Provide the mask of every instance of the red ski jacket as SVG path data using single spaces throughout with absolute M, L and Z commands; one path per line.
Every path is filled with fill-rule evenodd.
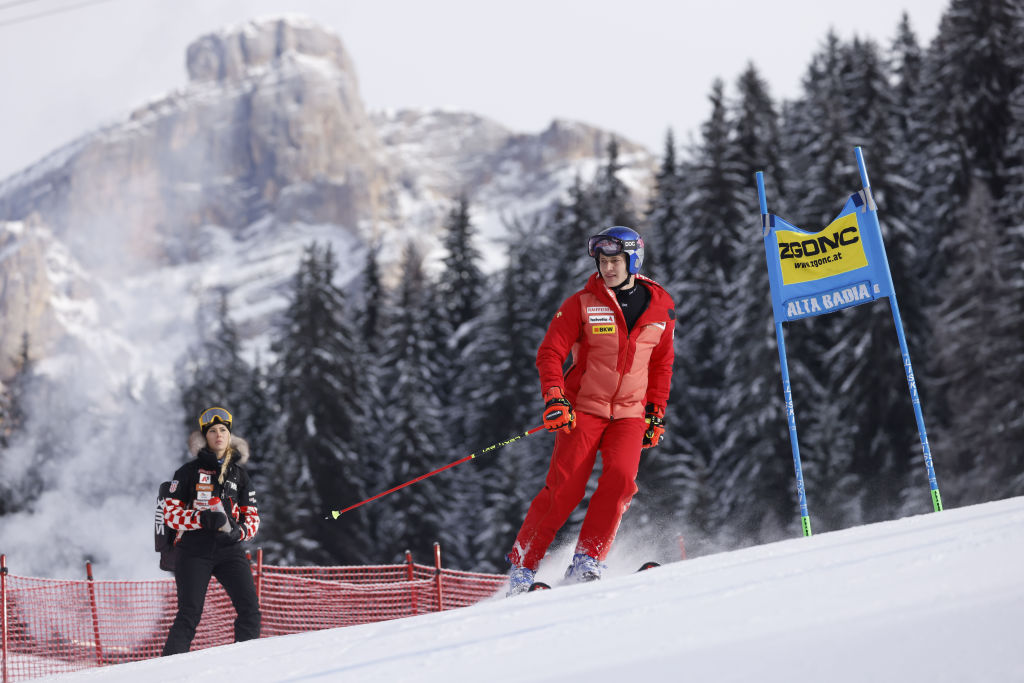
M 668 401 L 674 354 L 673 341 L 675 321 L 674 303 L 670 295 L 652 279 L 637 275 L 637 280 L 650 290 L 651 296 L 648 306 L 628 334 L 624 316 L 614 294 L 596 272 L 587 282 L 584 288 L 567 299 L 556 313 L 538 350 L 536 362 L 539 371 L 542 393 L 555 386 L 560 387 L 576 410 L 607 418 L 643 417 L 647 402 L 664 408 Z M 562 367 L 571 352 L 573 364 L 563 378 Z

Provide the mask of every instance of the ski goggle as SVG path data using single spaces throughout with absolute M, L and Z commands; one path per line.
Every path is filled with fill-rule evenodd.
M 638 248 L 637 240 L 623 240 L 613 236 L 607 235 L 598 235 L 589 238 L 588 243 L 588 249 L 590 257 L 596 257 L 598 253 L 608 256 L 614 256 L 626 252 L 633 252 Z
M 199 424 L 201 429 L 205 429 L 210 426 L 218 422 L 224 423 L 230 429 L 232 422 L 232 415 L 225 409 L 218 407 L 213 407 L 203 412 L 199 418 Z

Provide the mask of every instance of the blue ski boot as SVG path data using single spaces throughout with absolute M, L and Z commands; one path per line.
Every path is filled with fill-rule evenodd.
M 511 597 L 529 591 L 534 582 L 535 574 L 533 570 L 523 567 L 519 567 L 513 566 L 509 576 L 509 588 L 506 597 Z
M 577 553 L 573 556 L 572 561 L 565 574 L 565 578 L 567 582 L 587 582 L 600 579 L 602 570 L 605 566 L 596 559 L 583 553 Z

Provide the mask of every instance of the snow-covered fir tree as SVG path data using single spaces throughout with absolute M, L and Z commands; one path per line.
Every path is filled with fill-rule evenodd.
M 438 319 L 444 328 L 440 333 L 447 342 L 447 352 L 442 355 L 443 366 L 440 389 L 446 412 L 453 415 L 452 409 L 457 407 L 463 414 L 458 418 L 447 422 L 452 444 L 464 444 L 468 435 L 464 425 L 467 409 L 463 404 L 467 384 L 474 382 L 475 373 L 464 357 L 465 350 L 478 330 L 478 322 L 485 291 L 485 279 L 480 266 L 481 255 L 476 245 L 476 230 L 471 221 L 469 202 L 465 196 L 460 196 L 444 222 L 444 246 L 446 254 L 443 260 L 444 266 L 437 283 L 437 291 L 440 307 Z
M 1013 386 L 1024 386 L 1024 82 L 1011 95 L 1010 104 L 1012 123 L 1007 137 L 1009 141 L 1002 166 L 1005 170 L 1005 194 L 998 206 L 999 224 L 1005 227 L 1005 241 L 1000 245 L 1006 270 L 1007 299 L 1001 317 L 1000 338 L 1010 340 L 1003 362 L 1005 372 L 1004 383 Z M 1024 399 L 1020 392 L 1010 391 L 1004 399 L 997 416 L 1005 444 L 1024 443 Z M 1024 449 L 1017 448 L 1005 453 L 999 480 L 1006 483 L 1005 496 L 1024 496 Z M 1024 55 L 1017 56 L 1024 62 Z
M 184 355 L 177 368 L 178 381 L 182 388 L 181 395 L 185 427 L 193 431 L 198 429 L 197 419 L 201 412 L 212 406 L 220 406 L 232 411 L 238 411 L 253 369 L 242 359 L 240 337 L 236 326 L 231 318 L 227 294 L 222 291 L 211 306 L 200 306 L 197 315 L 197 325 L 200 341 Z
M 677 286 L 675 349 L 672 394 L 666 416 L 670 423 L 664 444 L 651 451 L 650 458 L 666 459 L 673 453 L 676 458 L 660 480 L 665 493 L 656 495 L 672 516 L 695 526 L 699 535 L 710 536 L 718 513 L 725 511 L 716 498 L 726 493 L 718 487 L 724 472 L 726 420 L 717 407 L 724 381 L 724 321 L 728 280 L 734 267 L 733 239 L 744 222 L 744 214 L 737 211 L 737 194 L 742 186 L 739 159 L 727 117 L 723 83 L 716 80 L 709 95 L 713 109 L 687 167 L 688 190 L 684 207 L 686 219 L 672 243 L 686 267 L 684 280 Z
M 725 438 L 726 462 L 734 462 L 732 474 L 721 483 L 731 490 L 722 498 L 721 509 L 716 516 L 732 528 L 734 537 L 745 542 L 773 539 L 797 523 L 795 483 L 789 443 L 766 266 L 759 222 L 750 211 L 756 199 L 754 172 L 764 171 L 767 196 L 780 199 L 785 177 L 782 163 L 779 114 L 766 83 L 751 63 L 736 82 L 737 96 L 729 107 L 734 149 L 740 160 L 734 210 L 751 217 L 737 224 L 731 243 L 735 268 L 728 276 L 721 340 L 724 348 L 724 381 L 717 408 L 727 419 Z
M 351 512 L 336 520 L 324 520 L 327 511 L 341 508 L 343 504 L 362 499 L 366 492 L 360 460 L 360 402 L 358 390 L 361 380 L 356 325 L 342 291 L 334 282 L 338 262 L 331 247 L 312 244 L 306 248 L 293 286 L 292 298 L 285 315 L 281 338 L 277 341 L 277 400 L 281 412 L 278 422 L 283 451 L 274 454 L 273 476 L 296 487 L 292 492 L 280 491 L 276 513 L 282 514 L 281 507 L 293 506 L 286 514 L 292 518 L 292 526 L 280 528 L 290 535 L 302 528 L 303 544 L 296 552 L 298 561 L 343 564 L 363 562 L 371 550 L 362 509 Z
M 641 233 L 645 241 L 645 255 L 644 274 L 658 281 L 673 295 L 675 283 L 683 277 L 685 266 L 675 242 L 676 236 L 682 229 L 682 204 L 684 188 L 677 158 L 674 134 L 670 129 L 666 134 L 661 162 L 655 177 L 655 185 L 644 219 Z
M 940 22 L 939 31 L 925 55 L 918 111 L 919 129 L 915 147 L 922 152 L 919 181 L 922 187 L 921 218 L 930 230 L 924 241 L 927 267 L 923 279 L 930 296 L 928 311 L 932 333 L 927 357 L 928 419 L 935 437 L 932 443 L 941 482 L 943 463 L 953 479 L 970 479 L 980 457 L 984 470 L 993 471 L 1019 451 L 1019 417 L 1003 411 L 1018 399 L 1003 380 L 1007 359 L 1019 357 L 1022 337 L 1014 293 L 1019 271 L 1019 253 L 1013 253 L 1013 222 L 1001 208 L 1016 201 L 1006 193 L 1013 186 L 1005 156 L 1014 143 L 1011 133 L 1019 130 L 1012 105 L 1013 94 L 1022 84 L 1020 36 L 1024 7 L 1019 2 L 988 0 L 976 3 L 954 0 Z M 990 430 L 981 444 L 968 444 L 969 434 L 961 432 L 964 406 L 973 402 L 995 407 L 984 419 Z M 955 357 L 966 363 L 973 378 L 989 376 L 989 383 L 954 385 L 961 372 L 949 363 Z M 980 494 L 975 487 L 957 487 L 946 497 L 954 504 L 976 503 Z M 965 242 L 974 238 L 996 250 L 987 254 Z M 997 296 L 995 303 L 984 296 Z M 987 317 L 997 315 L 997 324 Z M 958 299 L 965 305 L 951 305 Z
M 602 228 L 617 225 L 627 226 L 635 229 L 638 223 L 637 215 L 633 205 L 632 194 L 619 175 L 623 167 L 619 160 L 619 145 L 614 136 L 607 145 L 605 161 L 594 180 L 592 193 L 598 226 Z
M 438 358 L 444 353 L 446 341 L 436 335 L 439 303 L 434 285 L 426 273 L 421 252 L 415 244 L 409 243 L 404 250 L 400 279 L 381 344 L 381 353 L 388 371 L 383 384 L 386 412 L 377 434 L 380 457 L 385 458 L 394 480 L 388 488 L 432 471 L 445 464 L 449 454 L 441 396 Z M 449 478 L 437 475 L 381 499 L 372 512 L 386 524 L 377 540 L 378 551 L 393 560 L 398 560 L 405 549 L 412 550 L 415 558 L 425 561 L 432 556 L 433 542 L 440 541 L 448 554 L 458 546 L 445 534 L 458 534 L 460 529 L 444 526 L 445 509 L 454 503 L 454 492 L 448 488 Z
M 457 198 L 443 225 L 445 254 L 437 286 L 440 351 L 439 370 L 443 374 L 438 389 L 442 404 L 443 423 L 449 448 L 446 454 L 453 461 L 473 451 L 488 435 L 475 432 L 468 427 L 477 409 L 476 403 L 467 400 L 482 383 L 484 391 L 494 389 L 490 385 L 496 378 L 481 377 L 478 368 L 468 356 L 468 350 L 482 332 L 482 313 L 487 294 L 476 234 L 467 197 L 463 195 Z M 450 532 L 448 537 L 455 547 L 444 547 L 445 556 L 462 568 L 476 566 L 479 556 L 486 554 L 478 545 L 476 524 L 483 506 L 483 490 L 479 468 L 474 467 L 460 467 L 445 475 L 444 484 L 451 494 L 451 504 L 445 507 L 443 526 L 451 531 L 458 530 L 458 539 Z
M 576 291 L 594 270 L 593 260 L 587 253 L 587 239 L 600 231 L 600 219 L 591 190 L 578 175 L 569 191 L 567 200 L 558 202 L 553 210 L 551 219 L 532 252 L 530 266 L 538 269 L 545 274 L 541 290 L 537 292 L 538 306 L 552 316 L 566 298 Z

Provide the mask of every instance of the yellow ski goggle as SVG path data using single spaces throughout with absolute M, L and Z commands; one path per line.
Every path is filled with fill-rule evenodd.
M 199 418 L 200 429 L 202 430 L 218 422 L 225 424 L 230 430 L 232 423 L 232 415 L 225 409 L 218 407 L 212 407 L 203 412 Z

